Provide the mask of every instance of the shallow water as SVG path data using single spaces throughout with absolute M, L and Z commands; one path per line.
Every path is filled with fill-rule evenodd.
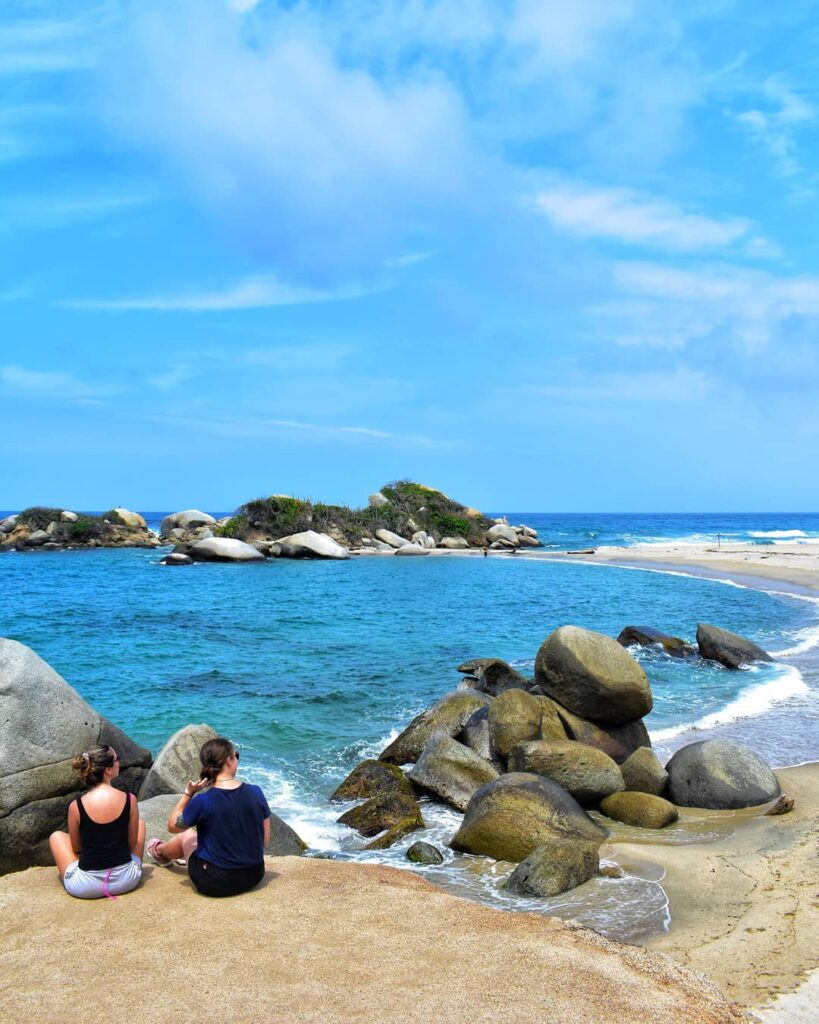
M 518 558 L 355 559 L 341 563 L 275 561 L 245 566 L 201 564 L 181 569 L 160 566 L 161 552 L 128 549 L 1 555 L 0 560 L 0 634 L 32 646 L 94 706 L 155 753 L 174 730 L 203 720 L 241 744 L 243 774 L 264 787 L 273 807 L 316 849 L 340 856 L 406 866 L 405 847 L 418 838 L 430 839 L 447 853 L 444 866 L 423 873 L 457 892 L 507 908 L 536 909 L 582 920 L 608 934 L 633 938 L 665 920 L 660 886 L 647 878 L 600 879 L 554 901 L 519 901 L 502 893 L 503 869 L 476 873 L 469 859 L 444 847 L 460 819 L 456 812 L 425 803 L 429 832 L 415 834 L 387 852 L 361 854 L 359 837 L 334 821 L 342 810 L 326 798 L 357 761 L 376 754 L 410 718 L 460 682 L 454 666 L 470 656 L 499 656 L 529 674 L 540 642 L 556 627 L 570 622 L 616 636 L 626 624 L 647 624 L 692 639 L 698 621 L 710 621 L 749 636 L 770 651 L 786 651 L 780 663 L 735 673 L 698 660 L 683 663 L 654 650 L 636 652 L 649 675 L 656 704 L 647 722 L 661 758 L 685 743 L 715 735 L 742 739 L 779 766 L 819 757 L 819 673 L 816 660 L 819 623 L 816 601 L 688 577 Z

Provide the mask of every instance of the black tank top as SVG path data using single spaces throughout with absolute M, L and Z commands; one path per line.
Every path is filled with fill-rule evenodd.
M 79 827 L 81 846 L 79 861 L 79 868 L 83 870 L 104 870 L 127 863 L 132 858 L 128 839 L 130 811 L 130 796 L 126 794 L 125 806 L 119 816 L 111 822 L 101 823 L 94 821 L 88 814 L 80 797 L 76 799 L 80 817 Z

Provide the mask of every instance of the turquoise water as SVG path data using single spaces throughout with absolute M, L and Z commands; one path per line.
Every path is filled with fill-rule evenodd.
M 716 734 L 746 740 L 775 765 L 819 758 L 819 674 L 815 661 L 819 624 L 816 600 L 677 575 L 515 557 L 361 558 L 339 563 L 274 560 L 252 565 L 199 564 L 180 570 L 159 565 L 162 551 L 126 549 L 2 555 L 0 559 L 0 634 L 30 645 L 99 710 L 155 753 L 176 728 L 203 720 L 241 744 L 243 772 L 264 787 L 273 807 L 315 847 L 339 855 L 402 863 L 404 844 L 383 854 L 358 854 L 359 837 L 334 822 L 340 811 L 325 798 L 361 758 L 376 755 L 400 726 L 460 682 L 454 666 L 470 656 L 498 656 L 529 672 L 541 641 L 556 627 L 570 622 L 616 636 L 626 624 L 647 624 L 692 639 L 699 621 L 710 621 L 748 636 L 779 657 L 776 664 L 733 673 L 705 662 L 681 663 L 653 651 L 639 653 L 652 685 L 656 707 L 646 722 L 663 756 L 684 743 Z M 451 855 L 437 877 L 464 894 L 506 905 L 496 877 L 475 874 L 466 858 Z M 456 813 L 426 805 L 431 838 L 443 844 L 458 822 Z M 591 923 L 612 933 L 612 910 L 602 911 L 612 880 L 598 880 Z M 662 901 L 653 882 L 632 882 L 641 907 L 654 900 L 662 918 Z M 584 919 L 572 897 L 560 912 Z

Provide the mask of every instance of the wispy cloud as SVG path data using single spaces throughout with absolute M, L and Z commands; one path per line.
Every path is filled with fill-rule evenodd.
M 0 368 L 0 385 L 7 393 L 23 397 L 39 398 L 55 400 L 73 400 L 88 404 L 95 404 L 101 398 L 110 396 L 121 392 L 122 388 L 116 385 L 84 381 L 67 372 L 49 372 L 29 370 L 17 365 L 7 365 Z
M 406 254 L 386 260 L 385 265 L 389 267 L 407 267 L 425 261 L 431 257 L 432 251 L 421 251 Z
M 203 313 L 341 301 L 359 298 L 370 293 L 370 290 L 351 287 L 325 290 L 289 285 L 270 275 L 257 275 L 221 289 L 139 297 L 128 297 L 113 299 L 84 299 L 68 301 L 62 304 L 72 309 L 120 312 L 138 311 L 149 312 L 176 312 Z
M 46 197 L 41 195 L 36 197 L 16 196 L 14 200 L 0 203 L 0 227 L 11 228 L 23 227 L 48 230 L 86 221 L 102 219 L 144 206 L 154 200 L 149 194 L 111 195 L 109 196 Z
M 574 384 L 570 382 L 536 388 L 537 393 L 554 401 L 565 403 L 579 402 L 590 403 L 621 403 L 625 402 L 658 403 L 684 403 L 700 401 L 712 390 L 713 384 L 703 372 L 683 367 L 678 367 L 671 370 L 627 373 L 611 373 L 601 374 L 589 381 Z
M 595 187 L 575 182 L 559 182 L 538 192 L 535 201 L 536 207 L 557 228 L 582 237 L 610 239 L 617 242 L 683 251 L 728 247 L 746 237 L 753 227 L 745 218 L 717 219 L 689 212 L 668 200 L 625 188 Z M 757 249 L 764 240 L 754 239 Z

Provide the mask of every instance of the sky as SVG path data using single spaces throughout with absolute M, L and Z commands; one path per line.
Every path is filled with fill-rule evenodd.
M 134 0 L 2 0 L 0 24 L 0 506 L 228 510 L 272 492 L 361 506 L 385 482 L 408 477 L 437 487 L 464 503 L 497 511 L 819 511 L 819 3 L 634 0 Z

